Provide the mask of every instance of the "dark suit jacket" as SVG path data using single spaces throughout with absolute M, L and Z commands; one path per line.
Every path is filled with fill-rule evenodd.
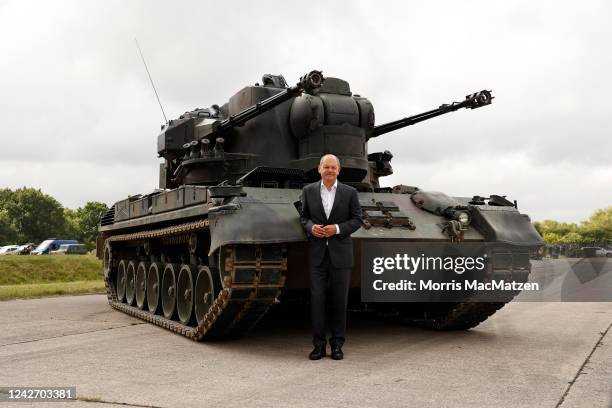
M 330 260 L 333 266 L 337 268 L 351 268 L 353 264 L 353 247 L 350 235 L 362 226 L 362 214 L 356 189 L 347 185 L 338 182 L 336 193 L 329 219 L 326 217 L 321 198 L 320 191 L 321 181 L 307 185 L 303 188 L 301 200 L 302 206 L 301 222 L 309 238 L 310 246 L 310 260 L 311 266 L 319 266 L 324 258 L 326 246 L 328 241 Z M 338 224 L 340 233 L 328 238 L 318 238 L 311 234 L 312 228 L 315 224 L 329 225 Z

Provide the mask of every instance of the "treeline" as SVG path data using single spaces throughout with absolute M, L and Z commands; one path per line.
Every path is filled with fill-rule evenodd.
M 0 189 L 0 246 L 11 244 L 22 244 L 32 242 L 37 244 L 48 238 L 75 239 L 83 243 L 90 249 L 94 248 L 99 220 L 102 214 L 108 210 L 106 204 L 93 201 L 88 202 L 83 206 L 75 210 L 63 207 L 56 199 L 38 189 L 24 187 L 16 190 L 7 189 Z
M 612 244 L 612 206 L 602 209 L 596 210 L 589 219 L 578 224 L 574 223 L 562 223 L 551 220 L 547 220 L 535 222 L 533 224 L 545 241 L 549 244 L 579 244 L 588 245 L 592 244 L 597 245 L 608 244 Z

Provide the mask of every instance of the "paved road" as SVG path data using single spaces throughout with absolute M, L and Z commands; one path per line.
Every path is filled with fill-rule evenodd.
M 328 359 L 312 362 L 305 358 L 310 350 L 308 322 L 300 318 L 278 324 L 268 321 L 246 338 L 230 342 L 197 343 L 111 310 L 104 296 L 90 295 L 0 302 L 0 386 L 62 386 L 75 385 L 79 398 L 91 400 L 68 403 L 34 403 L 35 407 L 85 406 L 100 407 L 117 403 L 130 406 L 181 407 L 217 406 L 222 407 L 316 406 L 387 407 L 409 406 L 422 407 L 465 407 L 484 406 L 507 407 L 612 407 L 612 303 L 511 303 L 478 328 L 465 332 L 441 333 L 382 323 L 362 315 L 350 315 L 346 360 L 339 362 Z M 14 407 L 25 407 L 24 403 L 14 403 Z

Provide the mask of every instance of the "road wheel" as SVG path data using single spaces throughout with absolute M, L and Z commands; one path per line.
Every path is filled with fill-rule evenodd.
M 112 249 L 110 243 L 111 242 L 106 242 L 105 245 L 103 255 L 103 267 L 104 275 L 105 279 L 109 279 L 109 276 L 111 276 L 112 265 L 113 261 L 112 256 Z
M 161 294 L 163 314 L 166 318 L 171 319 L 174 317 L 176 310 L 176 278 L 178 270 L 178 265 L 174 264 L 166 264 L 163 274 Z
M 195 287 L 194 301 L 195 305 L 195 314 L 198 325 L 203 321 L 205 316 L 208 312 L 213 303 L 218 290 L 213 279 L 212 274 L 209 268 L 205 266 L 201 266 L 198 271 Z
M 145 309 L 146 293 L 146 280 L 147 274 L 149 267 L 149 263 L 142 261 L 138 263 L 136 272 L 135 293 L 137 307 L 140 309 Z
M 125 260 L 121 260 L 118 265 L 117 270 L 116 282 L 117 294 L 117 300 L 120 302 L 124 302 L 125 298 L 126 286 L 126 279 L 127 281 L 126 272 L 127 266 Z
M 157 315 L 160 311 L 160 290 L 161 276 L 163 268 L 161 263 L 153 262 L 150 266 L 148 271 L 147 280 L 147 292 L 146 296 L 148 308 L 149 311 Z
M 125 288 L 126 296 L 126 301 L 129 305 L 133 305 L 135 300 L 135 290 L 136 270 L 137 266 L 135 261 L 129 261 L 127 268 L 126 277 L 126 290 Z
M 177 311 L 179 319 L 182 323 L 187 325 L 192 324 L 195 320 L 193 310 L 194 287 L 193 282 L 194 268 L 189 265 L 184 265 L 180 268 L 177 284 Z

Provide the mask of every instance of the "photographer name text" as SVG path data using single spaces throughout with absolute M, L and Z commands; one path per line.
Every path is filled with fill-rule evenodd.
M 471 280 L 444 282 L 437 282 L 430 280 L 419 280 L 418 282 L 406 280 L 402 280 L 395 282 L 385 282 L 381 280 L 373 280 L 373 289 L 377 291 L 460 291 L 467 290 L 490 291 L 538 291 L 540 288 L 538 282 L 520 282 L 500 280 L 492 280 L 488 282 L 483 282 L 476 280 Z

